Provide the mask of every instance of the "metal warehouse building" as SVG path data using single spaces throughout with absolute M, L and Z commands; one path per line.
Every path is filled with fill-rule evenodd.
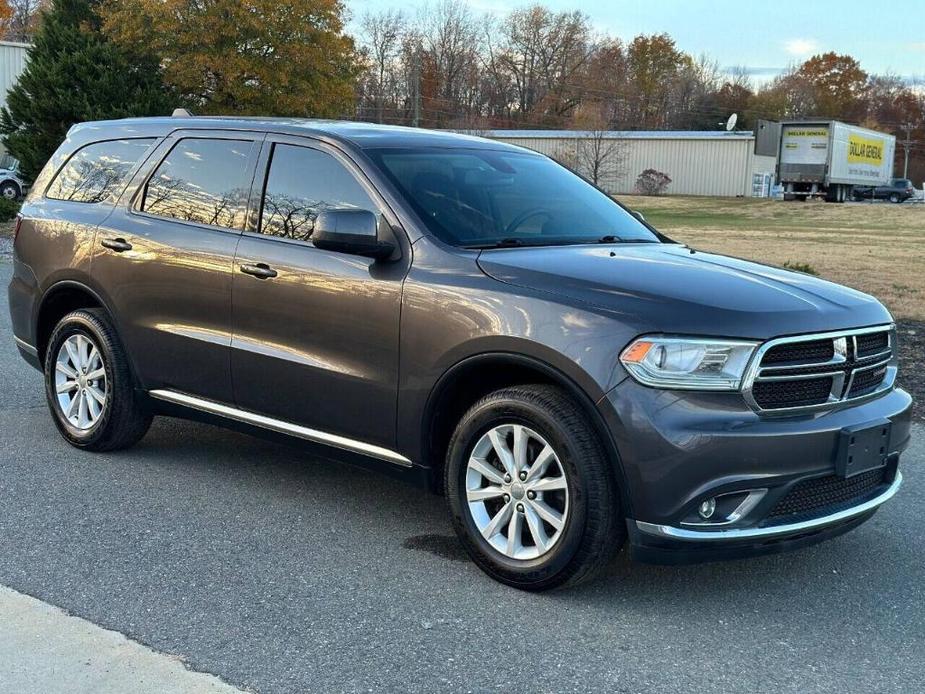
M 602 188 L 614 194 L 632 193 L 638 175 L 650 167 L 666 174 L 673 180 L 667 194 L 734 197 L 755 195 L 758 189 L 757 182 L 770 180 L 764 175 L 773 175 L 776 158 L 754 155 L 755 138 L 753 132 L 697 131 L 610 131 L 603 134 L 604 139 L 619 141 L 624 160 L 623 175 L 611 176 L 600 182 Z M 592 134 L 584 131 L 502 130 L 478 131 L 481 136 L 525 147 L 552 156 L 574 150 L 580 141 L 590 139 Z
M 20 75 L 25 68 L 29 46 L 28 44 L 4 41 L 0 41 L 0 107 L 5 107 L 7 92 L 17 81 Z M 0 164 L 4 158 L 5 150 L 0 143 Z

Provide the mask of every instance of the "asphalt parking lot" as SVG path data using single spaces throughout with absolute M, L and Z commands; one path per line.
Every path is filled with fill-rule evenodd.
M 786 556 L 673 569 L 638 565 L 619 555 L 601 581 L 575 589 L 541 595 L 522 594 L 492 582 L 465 559 L 454 539 L 440 498 L 377 474 L 306 456 L 297 449 L 202 425 L 161 418 L 136 449 L 105 455 L 79 453 L 62 442 L 46 412 L 40 375 L 18 358 L 11 338 L 4 290 L 0 306 L 0 583 L 181 659 L 192 668 L 217 675 L 231 684 L 259 692 L 450 691 L 535 692 L 915 692 L 925 690 L 925 534 L 921 531 L 925 498 L 925 430 L 920 426 L 902 464 L 907 483 L 895 499 L 859 530 L 828 543 Z M 0 286 L 8 283 L 10 264 L 0 257 Z

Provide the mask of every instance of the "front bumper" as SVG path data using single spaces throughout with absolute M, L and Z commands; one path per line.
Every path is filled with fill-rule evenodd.
M 746 406 L 740 394 L 673 392 L 646 388 L 627 378 L 601 403 L 614 435 L 621 463 L 631 551 L 635 558 L 664 564 L 722 559 L 777 552 L 811 544 L 850 530 L 869 518 L 885 502 L 897 493 L 903 479 L 898 470 L 899 455 L 909 444 L 911 421 L 911 396 L 898 388 L 876 399 L 837 411 L 782 418 L 760 416 Z M 796 515 L 770 518 L 771 510 L 801 483 L 833 478 L 841 430 L 885 419 L 891 422 L 888 463 L 881 480 L 852 499 L 842 499 Z M 736 520 L 711 526 L 693 523 L 698 505 L 707 498 L 762 489 L 764 493 Z
M 722 528 L 715 530 L 701 530 L 648 523 L 643 521 L 635 521 L 636 527 L 643 533 L 657 537 L 696 543 L 748 542 L 761 541 L 789 536 L 804 535 L 824 528 L 836 526 L 874 511 L 896 494 L 902 483 L 902 474 L 896 471 L 894 479 L 875 495 L 848 508 L 798 522 L 760 527 Z

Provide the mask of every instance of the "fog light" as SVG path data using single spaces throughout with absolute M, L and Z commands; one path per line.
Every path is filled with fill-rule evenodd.
M 703 519 L 706 520 L 710 519 L 713 515 L 716 509 L 716 498 L 710 498 L 699 505 L 698 512 L 699 516 Z

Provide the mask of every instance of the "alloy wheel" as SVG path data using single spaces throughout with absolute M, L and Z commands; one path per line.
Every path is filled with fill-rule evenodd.
M 493 548 L 508 558 L 520 560 L 535 559 L 551 551 L 563 534 L 569 510 L 569 485 L 557 453 L 543 437 L 528 427 L 518 424 L 503 424 L 494 427 L 481 436 L 471 452 L 467 466 L 465 484 L 468 510 L 479 532 Z
M 74 427 L 80 430 L 87 430 L 93 427 L 100 418 L 107 404 L 108 394 L 106 373 L 102 355 L 94 342 L 87 335 L 79 333 L 70 336 L 61 344 L 56 358 L 55 369 L 55 388 L 59 408 L 65 419 Z

